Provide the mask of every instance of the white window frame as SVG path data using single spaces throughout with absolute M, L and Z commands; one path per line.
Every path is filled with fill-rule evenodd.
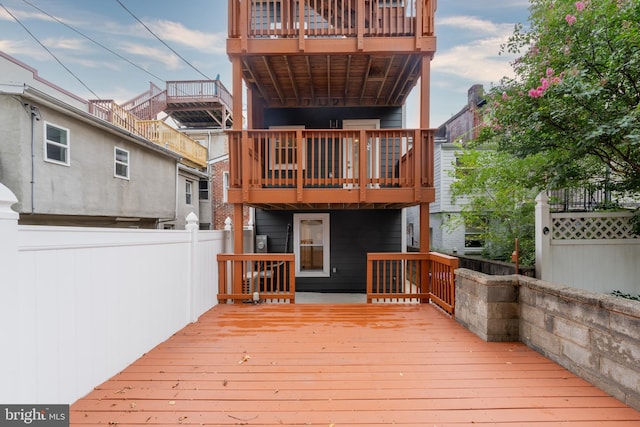
M 128 150 L 123 149 L 119 147 L 114 147 L 114 177 L 118 178 L 123 179 L 129 180 L 130 174 L 130 154 Z M 123 165 L 126 169 L 126 175 L 119 175 L 117 169 L 118 165 Z M 126 153 L 126 162 L 118 160 L 118 151 Z
M 294 228 L 293 232 L 294 242 L 295 268 L 295 273 L 296 277 L 330 277 L 330 213 L 303 213 L 293 215 Z M 321 220 L 323 224 L 322 240 L 323 254 L 323 271 L 301 271 L 300 264 L 301 245 L 300 238 L 300 226 L 301 222 L 307 220 Z
M 185 203 L 188 205 L 193 205 L 193 182 L 186 179 L 185 184 Z
M 54 163 L 59 165 L 70 166 L 70 133 L 69 129 L 54 124 L 49 122 L 44 122 L 44 160 L 47 162 Z M 60 144 L 59 142 L 47 139 L 47 130 L 49 126 L 60 130 L 65 132 L 66 136 L 66 144 Z M 61 161 L 57 159 L 53 159 L 48 157 L 48 151 L 47 149 L 49 144 L 59 147 L 65 150 L 65 161 Z
M 228 192 L 230 184 L 230 175 L 228 171 L 224 171 L 223 174 L 223 203 L 228 203 Z

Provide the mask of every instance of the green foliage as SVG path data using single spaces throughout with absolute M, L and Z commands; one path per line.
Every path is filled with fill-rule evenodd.
M 637 301 L 640 301 L 640 295 L 634 295 L 626 293 L 624 293 L 618 290 L 614 290 L 611 295 L 619 297 Z
M 531 173 L 540 168 L 545 160 L 540 156 L 530 156 L 526 158 L 517 158 L 509 153 L 488 149 L 471 148 L 461 148 L 454 173 L 455 180 L 452 186 L 453 201 L 464 198 L 465 202 L 461 212 L 461 219 L 467 225 L 472 224 L 481 231 L 481 238 L 485 240 L 484 256 L 494 259 L 510 261 L 516 237 L 519 239 L 520 259 L 522 264 L 532 265 L 535 260 L 535 197 L 538 191 L 529 185 Z M 450 227 L 458 226 L 454 219 Z
M 481 132 L 480 141 L 495 143 L 500 149 L 519 157 L 543 155 L 546 161 L 531 177 L 530 184 L 545 188 L 578 185 L 595 177 L 611 174 L 621 190 L 640 191 L 640 2 L 636 0 L 532 0 L 529 28 L 518 26 L 502 50 L 522 54 L 513 64 L 516 77 L 504 80 L 490 91 L 488 98 L 490 122 Z

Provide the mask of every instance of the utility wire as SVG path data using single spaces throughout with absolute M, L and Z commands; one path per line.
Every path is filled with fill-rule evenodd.
M 115 1 L 124 9 L 135 19 L 151 34 L 159 41 L 170 50 L 179 58 L 192 68 L 194 70 L 206 79 L 211 81 L 211 79 L 199 70 L 187 60 L 171 47 L 158 36 L 133 13 L 119 0 Z
M 101 98 L 92 90 L 75 74 L 66 66 L 64 65 L 62 61 L 35 36 L 17 17 L 10 12 L 8 8 L 4 6 L 1 2 L 0 5 L 21 27 L 44 49 L 70 74 L 96 98 L 99 99 Z
M 70 29 L 76 33 L 92 42 L 133 66 L 144 72 L 149 75 L 158 80 L 164 83 L 166 81 L 159 77 L 123 56 L 99 42 L 93 39 L 71 26 L 62 21 L 56 17 L 50 14 L 27 0 L 22 1 L 27 4 L 41 12 L 61 24 Z

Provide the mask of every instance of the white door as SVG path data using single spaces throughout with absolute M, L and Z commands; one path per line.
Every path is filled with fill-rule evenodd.
M 344 138 L 343 143 L 343 177 L 349 181 L 357 180 L 359 176 L 359 161 L 358 157 L 360 141 L 356 138 Z M 379 142 L 377 138 L 361 142 L 367 144 L 367 156 L 366 161 L 368 177 L 379 178 L 379 167 L 380 163 Z M 380 129 L 380 119 L 353 119 L 351 120 L 343 120 L 343 129 Z M 346 183 L 343 188 L 357 188 L 358 184 Z

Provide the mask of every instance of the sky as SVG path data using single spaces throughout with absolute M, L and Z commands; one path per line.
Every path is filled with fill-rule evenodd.
M 225 52 L 227 31 L 227 0 L 0 0 L 0 50 L 36 69 L 41 77 L 85 99 L 112 99 L 124 102 L 147 90 L 151 81 L 163 89 L 166 81 L 212 79 L 219 75 L 223 84 L 231 90 L 231 65 Z M 437 51 L 431 65 L 431 127 L 438 127 L 467 104 L 467 90 L 474 84 L 482 84 L 487 90 L 505 75 L 512 75 L 509 56 L 499 55 L 500 46 L 513 31 L 515 24 L 527 22 L 529 0 L 439 0 L 436 15 Z M 418 127 L 416 89 L 407 102 L 407 128 Z

